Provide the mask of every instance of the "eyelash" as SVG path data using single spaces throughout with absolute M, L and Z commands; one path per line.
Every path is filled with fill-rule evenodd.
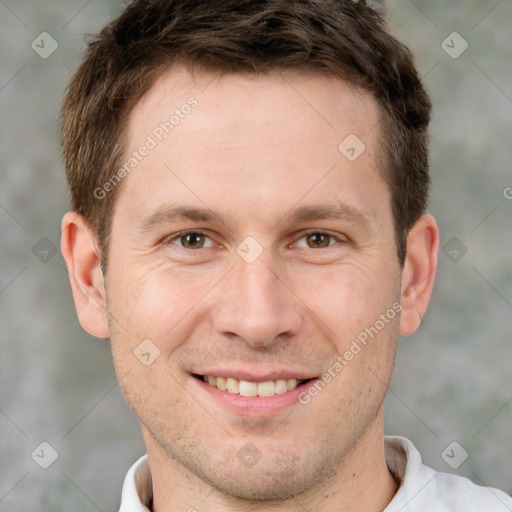
M 189 234 L 193 234 L 202 235 L 213 241 L 211 237 L 206 233 L 200 230 L 189 230 L 180 232 L 165 240 L 163 245 L 167 246 L 174 245 L 183 250 L 188 251 L 197 251 L 201 249 L 208 249 L 212 247 L 202 247 L 198 249 L 193 249 L 187 248 L 173 242 Z M 347 238 L 335 235 L 326 231 L 312 230 L 311 231 L 303 232 L 299 238 L 293 243 L 296 243 L 309 235 L 317 234 L 315 235 L 324 235 L 334 239 L 336 243 L 330 244 L 326 247 L 322 248 L 318 248 L 302 247 L 302 249 L 313 249 L 317 252 L 325 250 L 334 245 L 341 243 L 347 243 Z

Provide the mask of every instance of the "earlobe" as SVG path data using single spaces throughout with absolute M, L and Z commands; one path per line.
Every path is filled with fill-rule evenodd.
M 109 337 L 108 319 L 107 315 L 105 285 L 99 257 L 95 235 L 89 225 L 83 217 L 75 212 L 69 212 L 63 217 L 62 224 L 61 249 L 67 265 L 75 305 L 81 326 L 88 332 L 94 336 L 101 338 Z
M 439 242 L 439 231 L 434 218 L 429 215 L 423 215 L 410 230 L 407 241 L 407 255 L 402 274 L 401 300 L 402 308 L 400 323 L 400 335 L 410 335 L 417 330 L 426 312 L 433 288 L 437 266 Z

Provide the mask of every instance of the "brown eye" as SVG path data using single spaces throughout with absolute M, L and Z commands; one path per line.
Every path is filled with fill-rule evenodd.
M 196 249 L 203 248 L 205 241 L 205 235 L 200 233 L 190 232 L 179 237 L 180 244 L 185 248 L 190 249 Z
M 331 243 L 331 236 L 326 234 L 320 233 L 311 233 L 306 236 L 306 240 L 308 247 L 313 248 L 323 248 L 328 247 Z

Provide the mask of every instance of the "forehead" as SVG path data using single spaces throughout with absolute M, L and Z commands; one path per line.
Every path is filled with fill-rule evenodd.
M 289 70 L 260 75 L 216 74 L 179 67 L 164 72 L 133 109 L 129 118 L 126 158 L 152 138 L 155 146 L 125 181 L 125 194 L 148 194 L 147 201 L 138 205 L 145 210 L 152 204 L 173 201 L 178 190 L 194 202 L 213 202 L 234 210 L 259 204 L 260 208 L 286 202 L 297 202 L 306 192 L 310 196 L 330 194 L 331 199 L 345 199 L 351 195 L 354 206 L 364 198 L 354 193 L 356 187 L 365 188 L 369 196 L 381 197 L 384 183 L 375 165 L 378 135 L 378 107 L 372 96 L 338 79 Z M 235 192 L 240 201 L 226 201 L 226 193 Z M 362 154 L 353 161 L 354 152 Z
M 135 135 L 139 130 L 146 134 L 153 128 L 152 122 L 159 119 L 167 121 L 174 110 L 180 110 L 190 97 L 196 98 L 202 111 L 208 115 L 190 117 L 186 126 L 191 129 L 209 131 L 212 126 L 221 127 L 217 122 L 221 119 L 224 127 L 239 128 L 237 134 L 241 140 L 248 132 L 253 140 L 259 125 L 264 124 L 267 128 L 293 121 L 301 121 L 296 117 L 301 114 L 303 122 L 297 123 L 294 128 L 294 133 L 299 134 L 301 130 L 309 138 L 314 130 L 320 138 L 326 134 L 342 136 L 348 125 L 362 136 L 378 122 L 378 108 L 375 100 L 370 94 L 340 79 L 330 76 L 316 75 L 312 72 L 293 70 L 274 71 L 264 74 L 250 74 L 214 73 L 196 69 L 183 65 L 177 65 L 162 74 L 134 107 L 129 118 L 129 131 Z M 219 128 L 216 132 L 220 137 L 226 135 Z M 249 111 L 251 116 L 244 115 Z

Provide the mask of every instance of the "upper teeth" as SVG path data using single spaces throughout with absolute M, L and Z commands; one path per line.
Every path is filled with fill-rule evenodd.
M 232 394 L 239 394 L 243 396 L 252 396 L 269 397 L 278 394 L 283 394 L 291 390 L 295 389 L 298 385 L 304 381 L 296 378 L 290 379 L 280 379 L 256 383 L 227 377 L 204 376 L 203 380 L 213 386 L 223 391 L 226 391 Z

